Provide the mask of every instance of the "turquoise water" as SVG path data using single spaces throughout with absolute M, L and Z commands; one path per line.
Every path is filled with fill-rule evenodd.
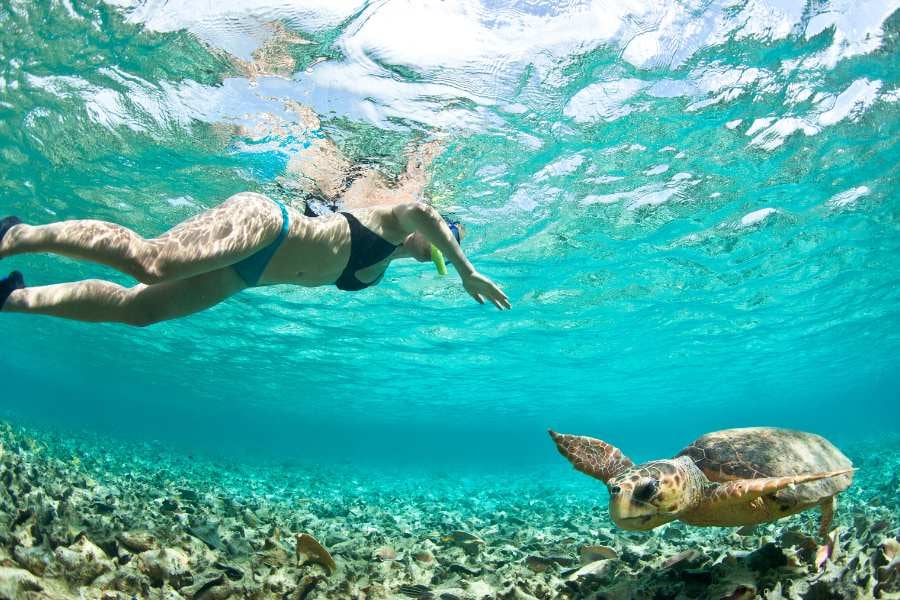
M 898 37 L 897 2 L 682 2 L 618 4 L 505 2 L 324 2 L 295 7 L 262 1 L 183 8 L 172 2 L 16 2 L 0 5 L 0 211 L 36 223 L 78 218 L 111 219 L 151 236 L 241 190 L 278 194 L 275 181 L 299 141 L 276 135 L 254 144 L 226 126 L 260 124 L 270 114 L 289 121 L 285 99 L 311 106 L 345 154 L 395 175 L 403 169 L 408 145 L 439 136 L 445 144 L 426 195 L 470 224 L 465 249 L 478 268 L 503 285 L 514 306 L 507 314 L 473 303 L 452 276 L 441 280 L 426 264 L 392 265 L 382 285 L 358 294 L 284 287 L 250 290 L 202 314 L 142 329 L 3 314 L 0 409 L 8 421 L 100 435 L 114 445 L 137 442 L 237 458 L 507 473 L 542 466 L 570 474 L 545 434 L 546 427 L 610 439 L 638 460 L 669 455 L 706 430 L 745 425 L 787 426 L 822 433 L 840 445 L 897 433 L 900 416 L 900 255 Z M 102 267 L 51 256 L 16 256 L 2 266 L 22 270 L 31 286 L 100 276 L 124 284 L 128 279 Z M 283 74 L 250 76 L 238 66 L 272 35 L 273 22 L 309 41 L 287 49 L 295 64 Z

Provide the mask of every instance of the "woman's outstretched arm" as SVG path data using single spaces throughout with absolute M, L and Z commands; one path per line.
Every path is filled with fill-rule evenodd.
M 510 309 L 511 305 L 507 296 L 495 283 L 477 271 L 465 255 L 443 219 L 435 209 L 423 203 L 416 202 L 396 206 L 391 210 L 402 229 L 409 234 L 418 232 L 450 259 L 457 271 L 467 292 L 477 301 L 483 304 L 485 299 L 489 300 L 499 309 Z

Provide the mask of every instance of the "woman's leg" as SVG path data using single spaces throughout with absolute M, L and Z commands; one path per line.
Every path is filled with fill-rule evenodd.
M 150 284 L 179 279 L 215 270 L 235 263 L 253 254 L 275 240 L 282 226 L 280 209 L 274 202 L 260 194 L 245 192 L 233 196 L 220 205 L 187 220 L 157 238 L 145 239 L 129 229 L 113 223 L 91 220 L 66 221 L 39 226 L 17 225 L 8 230 L 0 242 L 0 258 L 25 253 L 51 252 L 107 265 L 132 276 L 142 283 Z
M 12 312 L 48 315 L 87 322 L 116 322 L 139 326 L 145 326 L 161 321 L 181 317 L 209 308 L 247 287 L 244 281 L 230 268 L 225 268 L 182 279 L 149 285 L 139 284 L 129 289 L 107 281 L 93 280 L 19 289 L 11 293 L 2 308 L 2 312 Z

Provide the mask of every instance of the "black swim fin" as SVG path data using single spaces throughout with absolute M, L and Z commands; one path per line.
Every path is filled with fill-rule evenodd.
M 24 279 L 22 273 L 18 271 L 13 271 L 6 278 L 0 279 L 0 311 L 3 307 L 10 294 L 14 291 L 25 287 Z

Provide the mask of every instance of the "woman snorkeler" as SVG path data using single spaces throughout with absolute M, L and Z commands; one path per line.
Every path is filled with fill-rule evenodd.
M 0 311 L 41 314 L 92 322 L 115 322 L 144 326 L 204 310 L 247 288 L 260 285 L 291 284 L 306 286 L 336 285 L 340 290 L 355 291 L 377 284 L 392 261 L 405 258 L 431 262 L 433 244 L 454 265 L 467 292 L 479 303 L 490 301 L 501 310 L 511 308 L 508 298 L 496 284 L 475 270 L 458 245 L 463 232 L 458 223 L 445 221 L 434 208 L 418 201 L 311 218 L 261 194 L 246 192 L 234 195 L 220 205 L 195 216 L 154 239 L 146 239 L 120 225 L 96 220 L 73 220 L 37 226 L 22 224 L 15 216 L 0 220 L 0 258 L 26 253 L 49 252 L 104 264 L 132 276 L 141 283 L 129 289 L 100 279 L 26 288 L 21 273 L 15 271 L 0 281 Z
M 492 302 L 498 309 L 510 309 L 509 299 L 498 286 L 475 269 L 459 246 L 466 233 L 463 224 L 442 217 L 432 206 L 414 200 L 427 182 L 426 168 L 440 148 L 435 144 L 426 145 L 424 153 L 411 159 L 406 171 L 392 186 L 373 169 L 353 171 L 332 141 L 319 134 L 287 167 L 294 181 L 305 179 L 317 192 L 307 189 L 303 211 L 253 191 L 236 194 L 218 206 L 186 220 L 155 239 L 146 239 L 124 226 L 96 220 L 75 220 L 28 226 L 15 217 L 0 218 L 0 258 L 29 253 L 48 252 L 105 264 L 133 277 L 141 284 L 128 288 L 101 279 L 26 288 L 22 274 L 16 271 L 0 281 L 0 311 L 49 315 L 89 322 L 115 322 L 144 326 L 204 310 L 247 288 L 275 284 L 292 284 L 311 287 L 332 284 L 342 290 L 357 291 L 378 284 L 391 261 L 410 258 L 423 262 L 442 261 L 441 253 L 454 265 L 467 292 L 479 303 Z M 303 122 L 314 118 L 298 109 Z

